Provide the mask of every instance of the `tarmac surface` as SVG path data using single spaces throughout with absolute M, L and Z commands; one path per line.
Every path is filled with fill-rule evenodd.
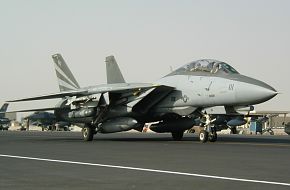
M 144 189 L 148 190 L 155 189 L 221 189 L 232 188 L 236 190 L 245 189 L 290 189 L 290 136 L 259 136 L 225 135 L 219 136 L 218 142 L 201 144 L 196 135 L 186 134 L 183 141 L 172 141 L 170 134 L 119 133 L 111 134 L 97 134 L 92 142 L 84 142 L 79 132 L 22 132 L 0 131 L 0 189 L 30 189 L 130 189 Z

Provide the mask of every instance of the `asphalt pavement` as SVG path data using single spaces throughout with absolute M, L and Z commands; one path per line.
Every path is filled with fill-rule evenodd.
M 104 134 L 97 134 L 92 142 L 84 142 L 79 132 L 24 132 L 0 131 L 0 189 L 63 189 L 144 189 L 148 190 L 155 189 L 221 189 L 232 188 L 236 190 L 245 189 L 290 189 L 290 136 L 264 136 L 222 135 L 218 137 L 218 141 L 214 143 L 200 143 L 196 135 L 186 134 L 182 141 L 173 141 L 170 134 L 126 133 Z

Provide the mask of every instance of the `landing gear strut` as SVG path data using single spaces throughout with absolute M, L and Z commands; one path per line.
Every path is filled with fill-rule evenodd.
M 234 127 L 230 128 L 231 132 L 230 130 L 230 134 L 237 134 L 237 130 L 236 127 Z
M 87 124 L 83 127 L 82 132 L 82 133 L 84 141 L 92 141 L 93 139 L 93 137 L 95 133 L 95 128 L 92 126 L 88 124 Z

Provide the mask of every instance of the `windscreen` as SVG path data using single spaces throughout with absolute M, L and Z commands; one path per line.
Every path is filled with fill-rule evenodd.
M 192 62 L 176 70 L 178 72 L 183 72 L 181 71 L 188 72 L 199 72 L 216 73 L 235 74 L 239 74 L 235 69 L 228 64 L 223 62 L 217 61 L 218 60 L 203 59 L 205 60 L 200 60 Z

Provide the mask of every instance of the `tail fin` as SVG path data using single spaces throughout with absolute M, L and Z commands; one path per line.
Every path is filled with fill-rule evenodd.
M 121 83 L 125 83 L 125 81 L 122 74 L 116 61 L 114 57 L 115 56 L 109 56 L 107 57 L 106 58 L 106 64 L 107 78 L 107 82 L 108 84 Z
M 0 110 L 0 112 L 6 112 L 9 104 L 8 103 L 4 103 Z M 3 118 L 5 115 L 5 113 L 0 113 L 0 118 Z
M 64 60 L 60 54 L 54 54 L 56 55 L 52 55 L 52 56 L 54 63 L 56 73 L 58 80 L 60 91 L 66 91 L 73 90 L 81 88 L 67 65 Z

